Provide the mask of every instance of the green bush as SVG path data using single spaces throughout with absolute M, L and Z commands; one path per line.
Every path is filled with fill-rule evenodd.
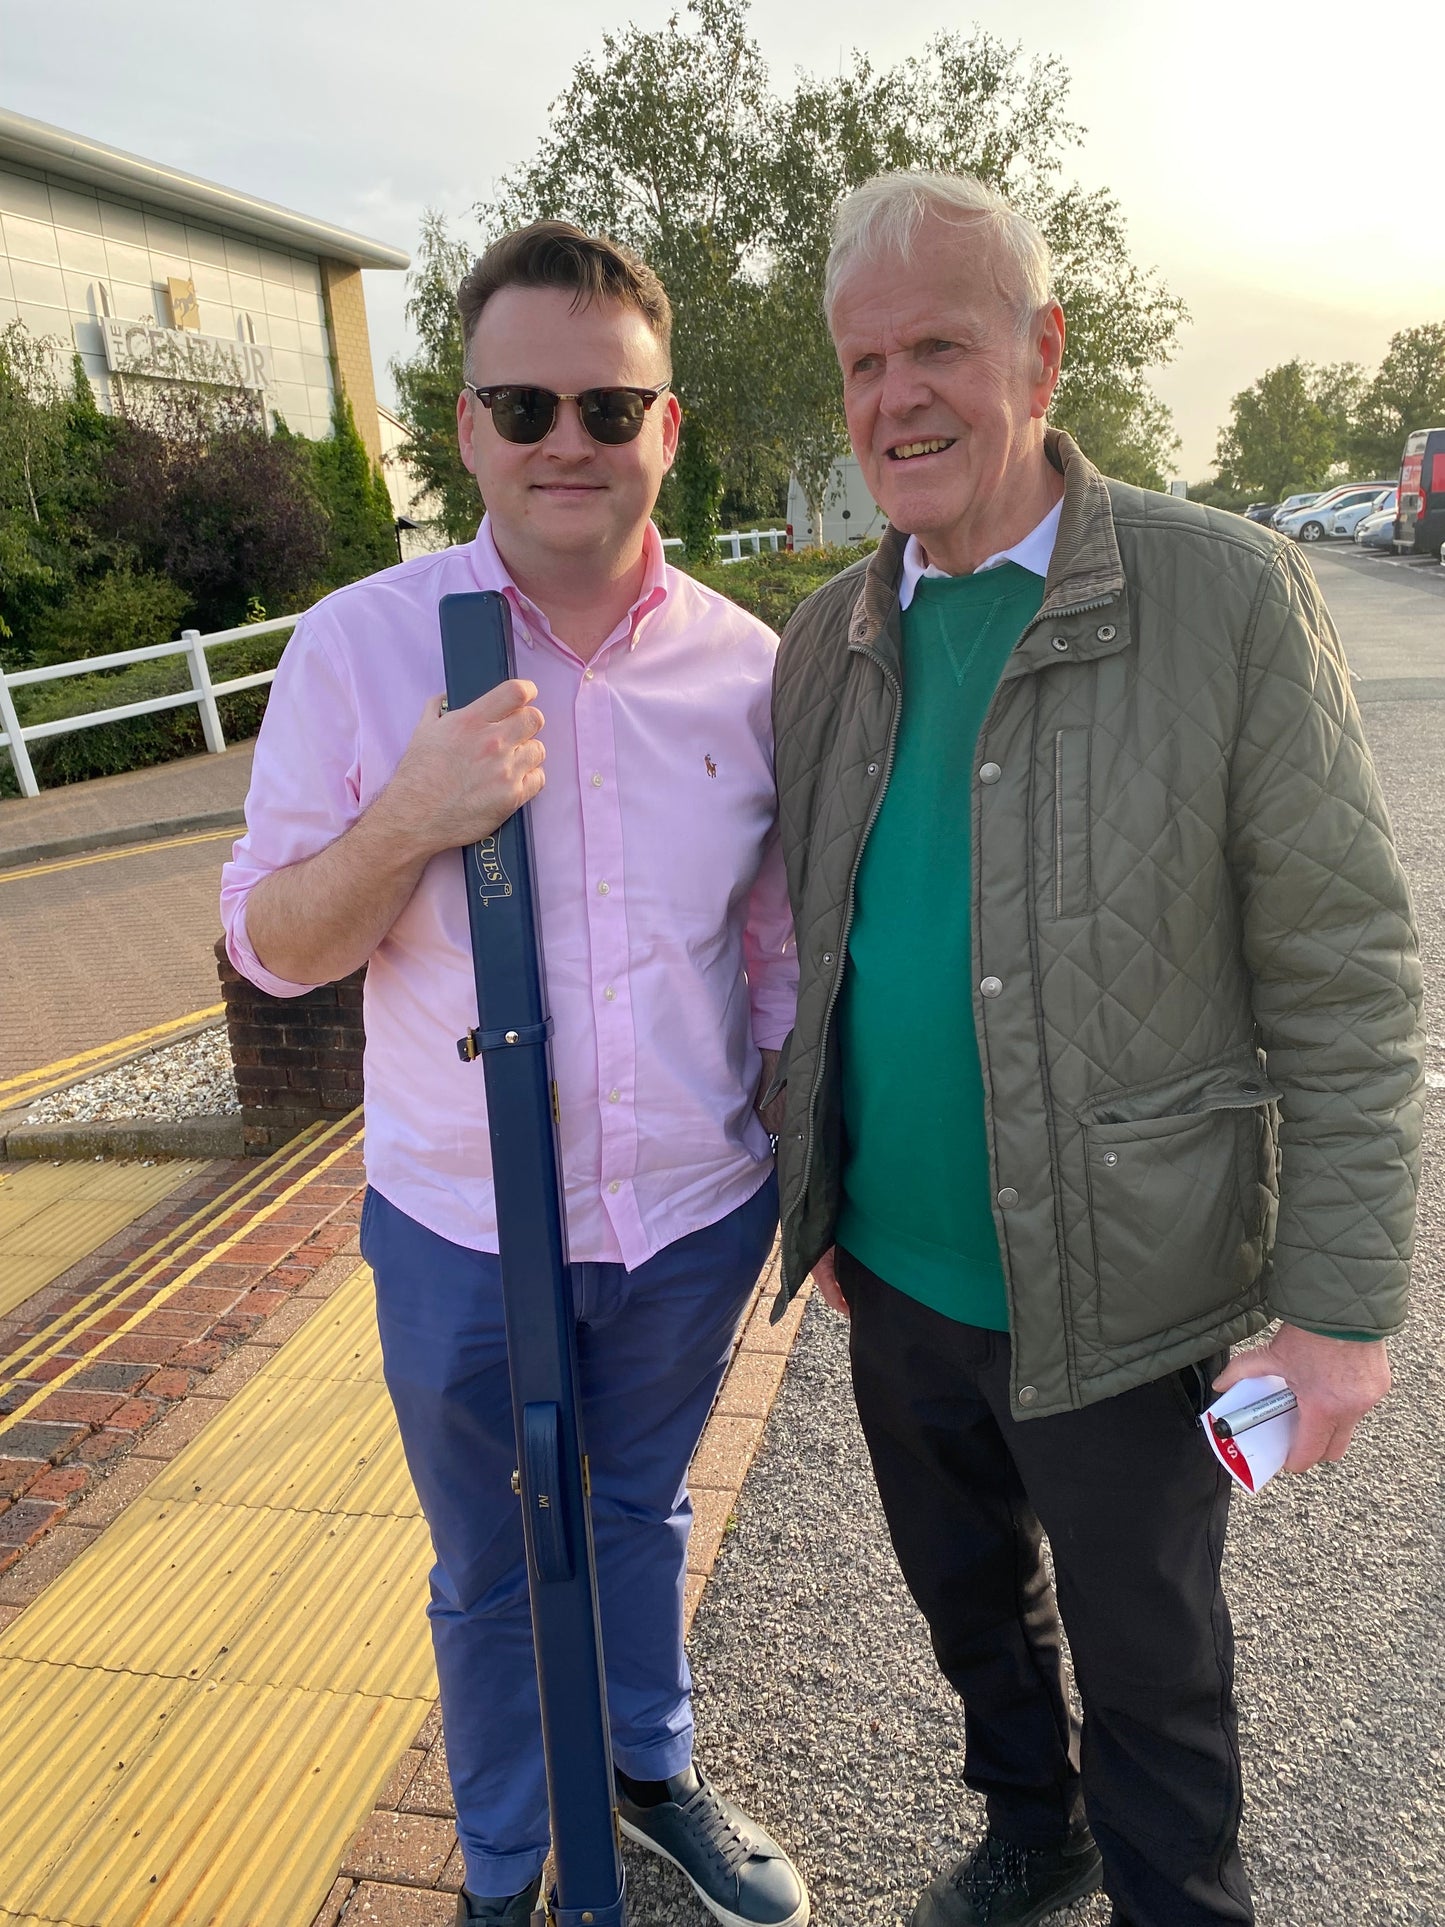
M 189 705 L 100 725 L 29 743 L 29 756 L 42 789 L 149 766 L 205 750 L 199 707 Z M 189 667 L 184 655 L 98 673 L 24 686 L 12 692 L 19 720 L 27 726 L 174 693 L 190 686 Z M 212 679 L 221 682 L 275 667 L 288 638 L 275 633 L 218 646 L 208 652 Z M 227 744 L 253 737 L 264 715 L 269 684 L 216 699 Z M 18 795 L 18 784 L 6 752 L 0 750 L 0 795 Z
M 874 542 L 853 545 L 766 553 L 737 562 L 690 566 L 689 572 L 703 583 L 731 599 L 780 633 L 800 603 L 817 588 L 877 546 Z
M 63 601 L 37 615 L 29 629 L 29 643 L 36 663 L 48 664 L 143 648 L 176 639 L 190 601 L 185 591 L 158 574 L 119 568 L 78 584 Z

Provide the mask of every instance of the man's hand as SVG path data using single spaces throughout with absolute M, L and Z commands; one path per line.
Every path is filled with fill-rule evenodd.
M 1290 1473 L 1302 1473 L 1322 1460 L 1337 1461 L 1344 1457 L 1359 1420 L 1385 1397 L 1392 1383 L 1385 1340 L 1358 1342 L 1321 1335 L 1283 1323 L 1268 1343 L 1237 1353 L 1213 1384 L 1217 1394 L 1244 1378 L 1273 1373 L 1284 1378 L 1297 1397 L 1299 1422 L 1294 1444 L 1283 1469 Z
M 850 1316 L 850 1308 L 837 1279 L 835 1265 L 836 1247 L 830 1247 L 817 1261 L 811 1273 L 812 1280 L 825 1302 L 835 1311 L 846 1317 Z
M 543 714 L 533 706 L 537 688 L 521 679 L 507 681 L 459 711 L 446 713 L 441 697 L 430 701 L 378 805 L 390 828 L 409 840 L 425 860 L 445 849 L 464 847 L 489 835 L 539 792 L 544 782 Z
M 777 1137 L 782 1130 L 786 1101 L 786 1089 L 765 1106 L 763 1100 L 773 1080 L 781 1055 L 779 1049 L 760 1049 L 761 1067 L 755 1100 L 755 1109 L 761 1123 L 770 1136 Z

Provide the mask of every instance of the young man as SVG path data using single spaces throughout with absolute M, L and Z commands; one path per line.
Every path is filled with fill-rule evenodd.
M 735 606 L 668 568 L 650 514 L 678 444 L 680 412 L 670 390 L 670 310 L 660 282 L 639 260 L 562 223 L 544 222 L 503 238 L 473 267 L 458 292 L 467 354 L 457 433 L 488 510 L 474 543 L 395 567 L 327 598 L 299 624 L 274 686 L 255 761 L 247 830 L 223 883 L 231 958 L 260 987 L 288 996 L 366 965 L 367 1258 L 373 1268 L 387 1381 L 436 1552 L 430 1611 L 467 1883 L 457 1921 L 521 1927 L 533 1910 L 549 1839 L 508 1381 L 483 1080 L 454 1050 L 476 1011 L 459 850 L 531 802 L 555 1048 L 581 1383 L 620 1811 L 626 1831 L 682 1868 L 716 1918 L 739 1927 L 804 1927 L 810 1908 L 800 1879 L 779 1848 L 696 1772 L 682 1625 L 688 1466 L 776 1224 L 770 1143 L 754 1103 L 791 1021 L 796 970 L 776 828 L 769 705 L 775 638 Z M 444 714 L 437 604 L 444 593 L 496 589 L 510 600 L 523 675 L 465 710 Z
M 968 1783 L 986 1799 L 988 1834 L 919 1898 L 913 1927 L 1029 1927 L 1102 1882 L 1127 1927 L 1243 1927 L 1255 1918 L 1237 1844 L 1241 1797 L 1229 1616 L 1219 1579 L 1230 1484 L 1199 1437 L 1199 1404 L 1243 1375 L 1279 1371 L 1297 1391 L 1300 1421 L 1289 1470 L 1336 1458 L 1389 1383 L 1385 1339 L 1404 1319 L 1421 1120 L 1420 971 L 1407 891 L 1339 646 L 1307 566 L 1289 545 L 1237 518 L 1105 480 L 1068 437 L 1045 429 L 1066 335 L 1040 233 L 976 180 L 936 175 L 879 177 L 843 203 L 828 271 L 828 304 L 853 448 L 890 525 L 876 553 L 817 592 L 790 623 L 779 656 L 775 710 L 779 794 L 802 966 L 781 1151 L 784 1293 L 816 1265 L 823 1296 L 850 1315 L 854 1391 L 895 1548 L 965 1712 Z M 1060 1608 L 1084 1709 L 1082 1749 L 1061 1673 Z M 1275 1319 L 1273 1342 L 1226 1365 L 1227 1348 Z M 1058 1605 L 1041 1556 L 1042 1530 L 1052 1541 Z

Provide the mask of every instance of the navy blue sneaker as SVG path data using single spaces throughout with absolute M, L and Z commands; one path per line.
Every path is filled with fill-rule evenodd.
M 622 1832 L 637 1843 L 671 1862 L 687 1877 L 701 1902 L 724 1927 L 807 1927 L 811 1908 L 804 1883 L 784 1851 L 742 1811 L 725 1799 L 695 1767 L 655 1785 L 665 1796 L 645 1805 L 628 1792 L 638 1783 L 618 1780 L 618 1811 Z
M 464 1889 L 457 1896 L 456 1927 L 530 1927 L 539 1898 L 542 1878 L 540 1872 L 530 1887 L 519 1894 L 511 1897 L 489 1898 L 472 1895 Z

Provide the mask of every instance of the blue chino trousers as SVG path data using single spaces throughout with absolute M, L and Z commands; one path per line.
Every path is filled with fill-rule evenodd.
M 424 1228 L 374 1190 L 367 1190 L 360 1244 L 374 1275 L 385 1377 L 435 1553 L 429 1613 L 439 1679 L 448 1759 L 469 1892 L 508 1896 L 524 1889 L 542 1867 L 550 1835 L 520 1506 L 510 1486 L 516 1455 L 498 1258 L 453 1244 Z M 777 1221 L 777 1181 L 771 1175 L 752 1199 L 715 1224 L 676 1241 L 631 1273 L 618 1263 L 572 1265 L 583 1435 L 590 1462 L 593 1521 L 614 1761 L 634 1779 L 662 1779 L 686 1768 L 692 1755 L 691 1681 L 682 1641 L 686 1547 L 691 1518 L 686 1471 L 725 1371 L 738 1322 L 771 1244 Z

